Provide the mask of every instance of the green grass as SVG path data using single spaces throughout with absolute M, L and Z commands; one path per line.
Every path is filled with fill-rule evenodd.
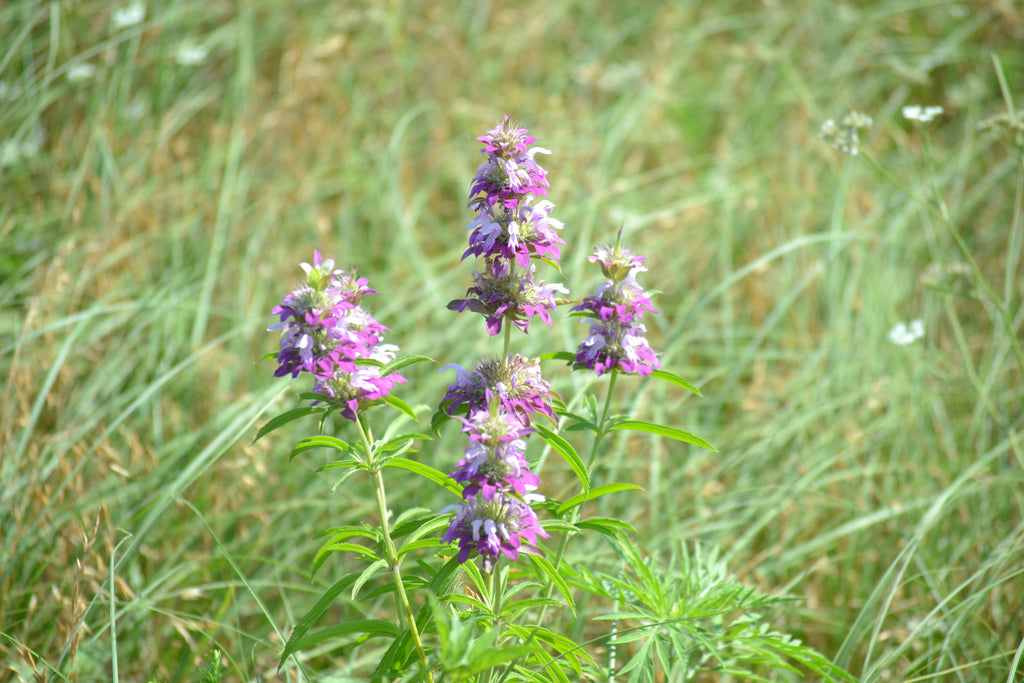
M 374 516 L 369 491 L 349 483 L 332 495 L 313 458 L 286 459 L 303 425 L 251 444 L 259 425 L 297 401 L 259 357 L 275 348 L 269 311 L 292 286 L 315 247 L 371 279 L 374 312 L 404 351 L 466 365 L 496 348 L 474 316 L 452 314 L 444 305 L 465 292 L 473 265 L 457 261 L 465 245 L 466 189 L 479 160 L 476 137 L 510 111 L 554 154 L 544 160 L 568 246 L 561 269 L 577 297 L 597 280 L 585 257 L 621 227 L 628 246 L 649 258 L 644 284 L 663 291 L 650 332 L 666 366 L 702 387 L 701 400 L 631 378 L 622 403 L 638 416 L 698 433 L 719 447 L 716 454 L 672 442 L 619 440 L 603 462 L 600 477 L 641 484 L 647 497 L 609 496 L 597 508 L 637 525 L 639 546 L 656 553 L 688 540 L 718 545 L 732 571 L 749 586 L 807 597 L 774 620 L 867 681 L 1020 681 L 1024 610 L 1024 373 L 1016 354 L 1024 332 L 1024 177 L 1021 140 L 977 126 L 1008 108 L 992 56 L 998 57 L 1012 106 L 1024 108 L 1024 14 L 1011 2 L 673 2 L 404 3 L 150 2 L 144 23 L 115 30 L 109 4 L 14 1 L 0 11 L 0 142 L 7 154 L 0 175 L 0 679 L 195 680 L 197 664 L 216 646 L 225 652 L 229 679 L 273 678 L 282 641 L 344 561 L 307 580 L 320 528 Z M 819 124 L 854 108 L 875 118 L 862 151 L 922 202 L 913 201 L 864 158 L 841 157 L 817 138 Z M 380 655 L 373 642 L 310 655 L 308 671 L 359 679 Z M 581 326 L 563 319 L 515 342 L 523 353 L 575 348 Z M 436 406 L 450 377 L 419 365 L 400 395 Z M 924 134 L 899 115 L 904 104 L 941 104 L 947 112 Z M 389 499 L 437 509 L 441 497 L 396 477 Z M 461 446 L 452 434 L 419 456 L 443 471 L 453 468 Z M 895 322 L 922 318 L 926 337 L 902 348 L 885 338 Z M 570 543 L 568 558 L 611 568 L 616 559 L 587 540 Z M 198 67 L 176 64 L 179 46 L 200 43 L 209 53 Z M 334 619 L 373 615 L 380 603 L 338 603 Z M 555 365 L 549 375 L 567 396 L 586 382 Z M 552 460 L 544 471 L 552 497 L 569 475 Z M 96 68 L 89 80 L 71 82 L 68 69 L 86 62 Z M 995 295 L 986 297 L 956 235 Z M 566 633 L 595 628 L 584 612 Z M 957 234 L 938 216 L 937 194 Z

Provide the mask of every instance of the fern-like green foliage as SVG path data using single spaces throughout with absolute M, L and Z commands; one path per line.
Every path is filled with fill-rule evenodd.
M 809 646 L 771 627 L 772 607 L 798 599 L 793 597 L 767 595 L 745 585 L 731 573 L 717 549 L 683 543 L 668 558 L 646 557 L 622 536 L 613 545 L 622 560 L 619 575 L 594 574 L 584 569 L 575 569 L 571 584 L 613 601 L 613 610 L 597 619 L 610 622 L 609 635 L 604 638 L 610 657 L 607 669 L 593 674 L 631 683 L 690 680 L 700 671 L 712 671 L 746 680 L 804 680 L 808 675 L 828 681 L 852 681 L 857 680 Z

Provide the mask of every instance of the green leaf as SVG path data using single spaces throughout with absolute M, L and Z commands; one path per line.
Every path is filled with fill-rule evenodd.
M 578 532 L 578 528 L 575 526 L 563 520 L 556 518 L 551 519 L 546 519 L 541 522 L 541 526 L 548 532 L 554 531 L 556 532 L 574 534 Z M 551 514 L 555 514 L 558 506 L 556 505 L 551 510 Z
M 633 484 L 619 483 L 614 483 L 595 488 L 583 493 L 577 495 L 567 500 L 560 505 L 556 512 L 560 515 L 569 510 L 577 506 L 602 496 L 626 490 L 643 490 L 642 487 Z
M 638 431 L 656 434 L 684 442 L 693 444 L 709 450 L 717 452 L 716 448 L 708 442 L 701 438 L 691 433 L 679 429 L 658 424 L 639 420 L 625 420 L 612 427 L 611 430 L 623 430 Z
M 355 537 L 364 537 L 377 542 L 379 538 L 379 532 L 371 528 L 347 527 L 349 528 L 340 528 L 338 532 L 334 534 L 333 538 L 320 548 L 314 558 L 312 568 L 312 575 L 316 575 L 319 570 L 333 552 L 344 551 L 351 551 L 359 553 L 374 559 L 379 559 L 378 555 L 364 546 L 344 543 L 349 539 Z
M 350 468 L 355 468 L 359 466 L 359 462 L 352 460 L 336 460 L 319 467 L 314 470 L 316 472 L 324 472 L 337 469 Z
M 290 459 L 303 452 L 314 449 L 321 448 L 330 448 L 345 453 L 358 459 L 355 448 L 348 443 L 335 437 L 327 436 L 315 436 L 302 439 L 292 450 L 289 456 Z
M 544 257 L 535 255 L 531 257 L 548 265 L 561 275 L 562 273 L 560 265 L 557 261 Z
M 409 534 L 398 551 L 399 557 L 408 550 L 406 546 L 417 542 L 425 536 L 448 526 L 450 522 L 448 515 L 438 515 L 422 521 L 418 527 Z M 428 540 L 437 545 L 441 545 L 439 539 L 436 538 L 424 539 Z M 392 537 L 398 537 L 397 527 Z
M 317 406 L 302 406 L 288 411 L 272 419 L 259 430 L 253 441 L 253 444 L 267 434 L 290 422 L 312 414 L 323 412 L 324 408 Z
M 539 356 L 539 360 L 562 360 L 571 363 L 575 360 L 575 354 L 567 351 L 561 351 L 557 352 L 552 352 L 543 354 Z
M 296 640 L 294 634 L 289 640 L 286 650 L 288 654 L 310 648 L 326 640 L 332 640 L 348 636 L 356 636 L 359 642 L 374 637 L 383 637 L 396 638 L 402 631 L 394 624 L 384 620 L 372 619 L 346 622 L 322 629 Z
M 618 538 L 624 530 L 632 533 L 637 533 L 635 528 L 628 523 L 614 518 L 594 517 L 577 522 L 576 527 L 597 532 L 613 538 Z
M 387 561 L 381 558 L 369 565 L 359 576 L 356 580 L 352 588 L 351 595 L 352 600 L 355 600 L 359 591 L 366 582 L 380 569 L 387 566 Z
M 442 425 L 454 419 L 443 410 L 438 410 L 433 415 L 431 419 L 431 431 L 440 436 L 440 429 Z
M 563 417 L 573 420 L 575 423 L 563 428 L 563 431 L 576 431 L 589 430 L 596 434 L 599 430 L 597 425 L 587 418 L 578 414 L 565 410 L 560 410 L 556 409 L 556 414 Z
M 442 544 L 439 538 L 429 538 L 427 539 L 421 539 L 416 541 L 404 543 L 396 552 L 398 557 L 401 557 L 410 551 L 424 549 L 442 547 L 440 546 L 448 544 Z
M 326 551 L 335 552 L 352 552 L 374 560 L 380 560 L 379 556 L 371 549 L 355 543 L 341 542 L 336 542 L 327 545 L 325 548 Z
M 358 470 L 355 469 L 348 469 L 341 474 L 337 478 L 333 484 L 330 490 L 332 495 L 336 492 L 339 487 L 353 474 Z
M 279 667 L 283 665 L 286 659 L 297 650 L 297 644 L 303 641 L 308 631 L 327 610 L 337 597 L 358 578 L 357 574 L 353 573 L 341 578 L 326 590 L 316 602 L 298 621 L 282 652 L 279 662 Z
M 440 594 L 449 592 L 454 584 L 459 573 L 461 565 L 458 561 L 457 557 L 452 557 L 438 570 L 436 574 L 431 580 L 429 587 L 431 592 L 435 594 Z
M 418 421 L 417 415 L 414 409 L 403 400 L 392 394 L 388 394 L 384 399 L 386 404 L 408 416 L 415 421 Z
M 658 369 L 653 371 L 650 376 L 653 378 L 667 382 L 683 388 L 698 396 L 703 396 L 701 392 L 692 384 L 684 378 L 668 371 Z
M 533 610 L 544 607 L 560 607 L 565 603 L 553 598 L 536 597 L 504 603 L 502 604 L 504 614 L 508 615 L 510 619 L 515 619 L 522 615 L 526 611 Z M 538 586 L 539 584 L 534 583 L 530 585 Z
M 568 637 L 556 633 L 542 626 L 524 626 L 509 624 L 509 631 L 516 634 L 519 638 L 536 644 L 534 655 L 538 661 L 543 663 L 539 670 L 533 669 L 538 674 L 543 671 L 547 671 L 558 681 L 569 680 L 562 669 L 567 666 L 575 673 L 573 680 L 582 680 L 581 658 L 594 665 L 594 659 L 578 644 Z M 550 647 L 558 653 L 558 658 L 552 658 L 543 648 Z M 550 678 L 545 678 L 541 680 L 553 680 Z
M 544 557 L 537 555 L 527 554 L 526 556 L 534 566 L 538 573 L 544 573 L 558 589 L 575 617 L 576 612 L 576 607 L 572 595 L 572 591 L 552 563 Z
M 462 493 L 462 485 L 452 479 L 446 474 L 427 465 L 419 462 L 400 457 L 396 457 L 389 460 L 383 467 L 394 467 L 406 470 L 419 475 L 434 483 L 444 487 L 461 497 Z
M 544 425 L 538 423 L 534 425 L 538 435 L 560 454 L 577 476 L 585 491 L 590 489 L 589 475 L 582 460 L 570 443 L 553 431 Z
M 426 362 L 437 363 L 434 359 L 425 356 L 412 354 L 400 357 L 383 366 L 381 373 L 382 376 L 398 372 L 407 367 L 419 363 Z

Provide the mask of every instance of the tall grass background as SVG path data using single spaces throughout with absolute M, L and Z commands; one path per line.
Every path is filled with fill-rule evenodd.
M 739 579 L 770 593 L 804 596 L 772 619 L 866 681 L 1011 681 L 1024 679 L 1024 372 L 1014 352 L 1024 329 L 1022 145 L 1010 130 L 978 130 L 984 119 L 1024 106 L 1024 10 L 1008 0 L 845 2 L 400 2 L 149 2 L 142 23 L 117 27 L 110 3 L 13 1 L 0 12 L 0 680 L 194 680 L 196 667 L 215 647 L 224 651 L 231 680 L 273 679 L 283 638 L 344 560 L 308 578 L 320 528 L 373 516 L 369 492 L 349 483 L 332 494 L 312 455 L 287 462 L 292 441 L 315 427 L 302 424 L 254 444 L 255 430 L 305 388 L 272 379 L 270 310 L 294 284 L 314 248 L 371 278 L 374 312 L 404 351 L 464 365 L 491 351 L 478 318 L 444 309 L 467 288 L 472 264 L 458 262 L 466 241 L 466 191 L 480 158 L 474 137 L 511 112 L 554 154 L 544 159 L 567 246 L 562 263 L 566 282 L 577 296 L 597 281 L 585 257 L 622 228 L 624 243 L 648 257 L 645 284 L 663 291 L 649 332 L 665 366 L 699 384 L 705 397 L 689 398 L 633 378 L 619 407 L 700 434 L 718 446 L 716 454 L 670 442 L 621 440 L 602 462 L 603 477 L 643 485 L 644 497 L 608 499 L 601 510 L 638 526 L 637 545 L 657 556 L 694 543 L 716 546 Z M 309 672 L 356 681 L 378 655 L 371 643 L 306 652 Z M 853 109 L 875 118 L 858 157 L 841 156 L 818 139 L 819 124 Z M 523 353 L 576 348 L 583 328 L 568 318 L 516 342 Z M 419 365 L 399 395 L 435 406 L 452 375 Z M 400 479 L 390 483 L 392 502 L 438 508 L 437 494 Z M 904 104 L 941 104 L 946 112 L 925 132 L 899 116 Z M 417 456 L 443 471 L 453 468 L 461 446 L 443 437 Z M 586 538 L 570 545 L 568 559 L 612 569 L 614 557 Z M 924 339 L 902 347 L 886 338 L 895 323 L 921 318 Z M 545 464 L 545 494 L 558 498 L 569 479 L 552 461 Z M 566 396 L 587 384 L 554 365 L 545 371 Z M 353 618 L 378 606 L 340 601 L 331 619 Z M 595 635 L 585 604 L 566 632 Z M 198 65 L 180 57 L 183 46 L 206 50 Z

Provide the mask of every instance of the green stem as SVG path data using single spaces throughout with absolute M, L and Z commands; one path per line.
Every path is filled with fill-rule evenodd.
M 606 434 L 606 425 L 613 392 L 618 372 L 612 371 L 601 417 L 593 443 L 587 466 L 587 470 L 589 475 L 597 455 L 600 443 Z M 563 534 L 560 539 L 553 562 L 553 567 L 557 571 L 563 558 L 568 544 L 569 534 Z M 582 504 L 571 511 L 570 524 L 578 523 Z M 550 598 L 554 590 L 554 584 L 549 582 L 545 595 L 546 599 Z M 547 607 L 546 603 L 541 609 L 538 623 L 542 623 L 546 613 Z
M 386 560 L 394 582 L 399 609 L 407 623 L 428 681 L 433 682 L 433 678 L 408 596 L 405 590 L 400 570 L 398 554 L 390 532 L 385 490 L 381 469 L 373 459 L 372 436 L 363 423 L 363 416 L 359 413 L 356 422 L 367 458 L 371 466 L 370 470 L 384 539 Z
M 495 561 L 495 565 L 490 575 L 491 605 L 495 620 L 495 624 L 501 620 L 502 598 L 502 587 L 500 577 L 500 571 L 499 567 L 500 557 Z
M 510 344 L 512 325 L 507 319 L 505 322 L 504 337 L 503 363 L 508 364 L 509 360 Z
M 611 376 L 601 417 L 597 432 L 592 446 L 592 450 L 588 460 L 587 467 L 588 474 L 591 474 L 591 469 L 597 456 L 599 444 L 605 435 L 605 427 L 610 407 L 611 399 L 618 374 L 617 370 L 612 370 Z
M 587 467 L 588 475 L 596 458 L 601 440 L 606 434 L 606 425 L 611 403 L 611 399 L 618 373 L 613 370 L 600 420 L 593 444 Z M 557 571 L 564 556 L 568 544 L 569 534 L 562 534 L 553 560 L 553 567 Z M 581 505 L 571 511 L 570 525 L 579 521 Z M 549 582 L 546 588 L 545 600 L 550 599 L 555 589 L 554 582 Z M 499 678 L 499 683 L 505 680 L 512 670 L 512 664 L 508 664 Z M 545 618 L 548 605 L 544 604 L 541 608 L 537 623 L 542 624 Z M 539 627 L 534 629 L 524 644 L 528 645 L 532 642 L 539 630 Z

